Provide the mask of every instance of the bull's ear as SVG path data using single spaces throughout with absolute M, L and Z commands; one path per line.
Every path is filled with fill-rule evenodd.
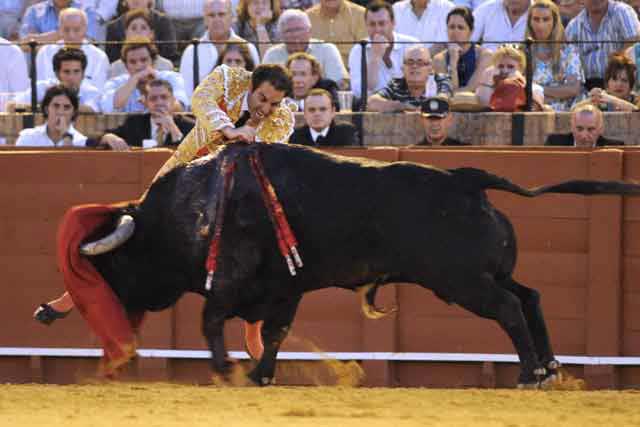
M 118 220 L 114 231 L 108 235 L 98 240 L 84 244 L 80 248 L 81 254 L 88 256 L 94 256 L 103 254 L 111 251 L 117 248 L 126 242 L 133 234 L 135 230 L 135 221 L 131 215 L 122 215 Z

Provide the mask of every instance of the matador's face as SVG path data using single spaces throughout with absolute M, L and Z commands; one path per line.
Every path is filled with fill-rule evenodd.
M 252 119 L 259 121 L 267 117 L 276 110 L 285 96 L 285 91 L 277 90 L 270 82 L 266 81 L 261 83 L 258 87 L 252 90 L 248 100 L 248 104 Z

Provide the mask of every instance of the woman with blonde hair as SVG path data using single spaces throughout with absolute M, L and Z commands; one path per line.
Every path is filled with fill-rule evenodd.
M 531 38 L 537 43 L 533 43 L 533 81 L 543 87 L 547 104 L 556 111 L 569 111 L 572 106 L 582 93 L 582 85 L 585 79 L 579 55 L 574 45 L 565 43 L 564 29 L 559 9 L 555 3 L 550 0 L 536 0 L 529 8 L 526 31 L 526 36 Z
M 500 86 L 502 82 L 508 79 L 521 87 L 523 97 L 526 84 L 526 79 L 524 75 L 526 64 L 526 58 L 524 53 L 516 47 L 511 45 L 503 45 L 497 49 L 492 58 L 492 65 L 485 70 L 479 85 L 476 90 L 476 95 L 481 104 L 487 107 L 495 108 L 495 104 L 500 102 L 499 97 L 503 96 Z M 544 92 L 541 86 L 533 82 L 533 100 L 540 110 L 544 105 Z M 514 109 L 509 111 L 515 111 L 515 104 Z
M 280 0 L 240 0 L 238 6 L 238 11 L 237 20 L 233 25 L 233 30 L 237 35 L 256 45 L 262 58 L 272 44 L 272 40 L 277 40 L 277 24 L 281 11 Z

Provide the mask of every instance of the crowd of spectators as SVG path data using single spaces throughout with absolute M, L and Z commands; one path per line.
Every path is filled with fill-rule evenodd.
M 77 113 L 123 112 L 149 114 L 148 83 L 154 81 L 153 91 L 168 91 L 170 114 L 189 111 L 192 91 L 218 64 L 251 69 L 262 63 L 284 64 L 292 74 L 294 88 L 289 95 L 306 117 L 323 117 L 331 124 L 340 109 L 338 91 L 351 91 L 354 108 L 375 112 L 424 112 L 429 100 L 438 99 L 446 103 L 447 112 L 471 105 L 474 111 L 521 111 L 527 108 L 527 83 L 532 87 L 534 110 L 568 111 L 586 102 L 602 111 L 635 111 L 639 109 L 640 22 L 636 5 L 614 0 L 401 0 L 397 2 L 333 0 L 124 0 L 0 0 L 0 111 L 29 111 L 34 99 L 50 122 L 55 117 L 70 129 Z M 68 105 L 74 109 L 68 120 L 53 110 Z M 316 131 L 309 129 L 304 140 L 315 144 Z M 313 95 L 313 114 L 307 114 L 307 99 Z M 54 132 L 49 138 L 55 146 L 60 135 Z M 531 81 L 527 82 L 527 58 L 530 62 Z M 31 41 L 37 41 L 37 53 L 33 54 Z M 36 68 L 30 79 L 29 68 Z M 531 41 L 527 52 L 525 40 Z

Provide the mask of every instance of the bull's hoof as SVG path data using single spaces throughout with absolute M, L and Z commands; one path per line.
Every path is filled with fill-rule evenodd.
M 255 384 L 259 386 L 264 386 L 275 385 L 276 381 L 274 377 L 259 376 L 256 372 L 251 372 L 248 376 L 249 379 Z
M 541 382 L 547 377 L 548 373 L 547 369 L 543 367 L 539 367 L 531 371 L 522 372 L 519 378 L 517 388 L 520 389 L 536 389 L 540 388 Z
M 36 310 L 33 315 L 34 319 L 45 325 L 51 325 L 54 321 L 65 318 L 69 314 L 71 310 L 65 312 L 61 312 L 54 309 L 48 304 L 44 303 L 39 306 Z

